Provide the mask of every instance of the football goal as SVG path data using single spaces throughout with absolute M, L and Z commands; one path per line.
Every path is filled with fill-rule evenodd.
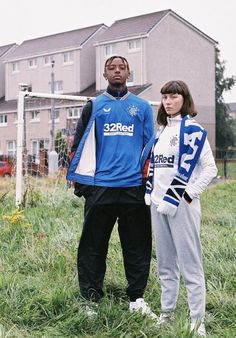
M 17 207 L 27 205 L 30 193 L 36 189 L 40 189 L 56 186 L 59 182 L 66 185 L 66 171 L 68 167 L 68 159 L 76 128 L 77 122 L 82 112 L 83 107 L 91 97 L 79 96 L 73 95 L 41 93 L 31 92 L 27 90 L 21 90 L 18 95 L 17 116 L 16 169 L 15 168 L 16 183 L 15 202 Z M 160 102 L 150 102 L 155 112 Z

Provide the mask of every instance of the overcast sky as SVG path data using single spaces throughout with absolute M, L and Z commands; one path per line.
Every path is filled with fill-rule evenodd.
M 106 0 L 32 0 L 28 1 L 12 0 L 1 1 L 0 38 L 0 46 L 12 43 L 20 44 L 25 40 L 85 27 L 97 24 L 103 23 L 109 26 L 116 20 L 122 19 L 167 9 L 171 9 L 186 20 L 218 42 L 221 55 L 221 59 L 226 61 L 226 67 L 225 76 L 229 76 L 236 75 L 236 21 L 235 17 L 236 13 L 236 0 L 199 0 L 195 1 L 187 0 L 123 0 L 116 1 Z M 232 91 L 224 96 L 226 102 L 236 102 L 236 85 Z

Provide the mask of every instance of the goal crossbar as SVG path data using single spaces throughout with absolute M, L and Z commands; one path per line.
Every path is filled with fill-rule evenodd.
M 19 207 L 22 203 L 22 185 L 23 167 L 23 163 L 24 137 L 23 139 L 24 131 L 24 120 L 25 98 L 36 98 L 62 100 L 74 101 L 78 101 L 86 103 L 89 99 L 93 99 L 96 97 L 91 97 L 72 95 L 48 93 L 32 92 L 25 90 L 21 90 L 18 95 L 17 110 L 17 145 L 16 149 L 17 153 L 16 160 L 16 192 L 15 196 L 16 206 Z M 148 101 L 153 106 L 157 106 L 161 103 L 157 101 Z

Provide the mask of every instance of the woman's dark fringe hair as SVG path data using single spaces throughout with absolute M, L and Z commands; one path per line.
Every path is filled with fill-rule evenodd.
M 122 56 L 114 55 L 110 57 L 106 60 L 104 67 L 104 72 L 106 71 L 106 67 L 110 65 L 114 59 L 118 58 L 122 60 L 122 62 L 126 65 L 128 70 L 130 70 L 129 64 L 126 58 Z
M 192 96 L 188 87 L 183 81 L 179 80 L 173 80 L 168 82 L 161 88 L 160 92 L 162 95 L 167 94 L 179 94 L 183 96 L 183 105 L 181 109 L 181 116 L 189 115 L 193 117 L 197 115 L 197 113 Z M 158 110 L 157 119 L 157 124 L 162 125 L 166 126 L 167 124 L 167 118 L 168 114 L 166 112 L 162 103 L 161 104 Z

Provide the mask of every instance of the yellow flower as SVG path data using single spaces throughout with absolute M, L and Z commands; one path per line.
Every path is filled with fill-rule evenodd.
M 15 211 L 14 209 L 11 215 L 3 216 L 3 219 L 9 223 L 13 225 L 18 225 L 18 224 L 20 225 L 24 219 L 23 210 L 20 211 L 16 209 Z

